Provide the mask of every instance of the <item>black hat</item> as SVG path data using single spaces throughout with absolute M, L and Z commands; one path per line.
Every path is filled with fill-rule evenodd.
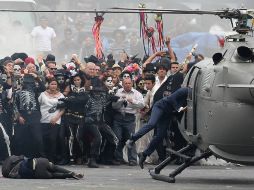
M 91 62 L 97 64 L 99 64 L 99 61 L 97 57 L 93 55 L 88 56 L 90 57 L 85 57 L 84 59 L 86 63 Z
M 148 63 L 144 69 L 143 72 L 156 72 L 157 68 L 156 70 L 156 65 L 152 63 Z
M 70 75 L 72 74 L 64 69 L 57 69 L 55 73 L 54 74 L 55 77 L 60 76 L 62 76 L 67 77 L 65 78 L 72 76 Z
M 23 60 L 24 62 L 25 60 L 28 56 L 26 53 L 15 53 L 11 55 L 11 59 L 14 61 L 19 58 Z
M 48 54 L 45 60 L 45 62 L 51 61 L 49 62 L 55 62 L 55 56 L 52 54 Z

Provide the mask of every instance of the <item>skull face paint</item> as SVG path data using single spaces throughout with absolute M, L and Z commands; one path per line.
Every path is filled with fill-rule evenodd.
M 126 73 L 123 75 L 123 79 L 131 78 L 130 77 L 130 75 Z
M 21 67 L 18 65 L 14 65 L 14 69 L 13 67 L 14 72 L 14 76 L 20 76 L 21 74 Z
M 104 83 L 108 88 L 112 88 L 114 86 L 112 77 L 108 77 L 105 81 Z
M 65 77 L 63 76 L 57 76 L 56 79 L 59 85 L 60 84 L 61 85 L 65 83 Z

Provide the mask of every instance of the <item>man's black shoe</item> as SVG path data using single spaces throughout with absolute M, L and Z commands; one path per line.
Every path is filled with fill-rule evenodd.
M 88 162 L 88 167 L 91 168 L 99 168 L 99 166 L 96 162 L 96 159 L 94 158 L 90 158 Z
M 142 170 L 144 167 L 144 163 L 146 159 L 146 154 L 145 156 L 143 152 L 142 152 L 138 154 L 139 160 L 139 165 L 141 168 Z

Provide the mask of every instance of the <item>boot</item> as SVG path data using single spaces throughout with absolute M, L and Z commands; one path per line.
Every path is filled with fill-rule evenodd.
M 96 159 L 94 158 L 90 158 L 88 162 L 88 167 L 91 168 L 99 168 L 99 166 L 96 162 Z

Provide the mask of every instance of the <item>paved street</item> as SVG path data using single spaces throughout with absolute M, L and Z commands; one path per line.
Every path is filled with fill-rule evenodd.
M 139 167 L 121 166 L 112 166 L 114 167 L 103 166 L 97 169 L 92 169 L 85 166 L 69 166 L 65 168 L 75 171 L 84 173 L 86 177 L 82 180 L 75 180 L 71 179 L 61 180 L 39 180 L 35 179 L 31 180 L 21 180 L 0 178 L 0 190 L 42 190 L 46 189 L 59 190 L 82 190 L 86 189 L 121 190 L 165 190 L 214 190 L 214 189 L 219 190 L 249 189 L 253 190 L 254 184 L 254 177 L 253 175 L 254 167 L 220 166 L 194 166 L 186 170 L 176 178 L 176 183 L 174 184 L 153 180 L 148 173 L 148 165 L 143 171 Z M 169 173 L 176 166 L 170 166 L 161 172 L 165 174 Z

